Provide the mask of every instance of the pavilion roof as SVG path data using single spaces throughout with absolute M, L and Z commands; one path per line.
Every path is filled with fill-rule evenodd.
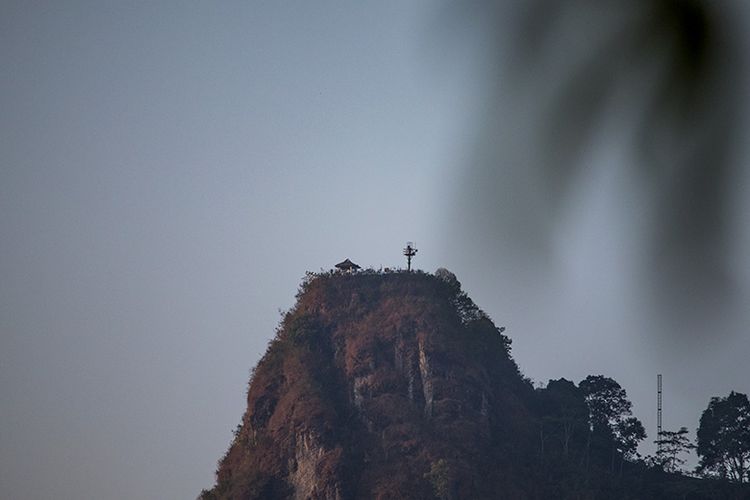
M 336 268 L 344 270 L 358 269 L 362 268 L 360 266 L 354 263 L 347 258 L 342 262 L 339 263 L 335 265 Z

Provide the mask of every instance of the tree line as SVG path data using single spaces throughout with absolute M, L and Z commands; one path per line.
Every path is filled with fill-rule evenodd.
M 621 476 L 625 464 L 640 464 L 669 473 L 683 473 L 684 453 L 695 450 L 701 461 L 694 472 L 698 475 L 741 483 L 750 482 L 750 403 L 746 394 L 732 392 L 726 397 L 713 397 L 701 416 L 695 443 L 688 438 L 688 431 L 685 426 L 676 431 L 664 430 L 657 437 L 658 450 L 654 456 L 641 457 L 637 450 L 639 443 L 648 436 L 640 420 L 632 415 L 632 405 L 624 388 L 612 378 L 600 375 L 589 375 L 577 385 L 565 379 L 551 380 L 547 386 L 536 390 L 540 414 L 538 452 L 540 459 L 547 464 L 564 462 L 587 475 L 604 471 Z

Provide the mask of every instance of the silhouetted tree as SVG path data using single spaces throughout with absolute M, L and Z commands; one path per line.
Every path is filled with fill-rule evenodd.
M 552 439 L 561 445 L 559 449 L 564 459 L 568 458 L 570 454 L 574 436 L 584 437 L 588 429 L 588 409 L 582 392 L 574 383 L 563 378 L 558 380 L 550 380 L 546 388 L 541 390 L 543 418 L 540 422 L 540 428 L 541 450 L 544 451 L 544 443 L 546 439 Z
M 635 417 L 631 416 L 619 421 L 616 426 L 615 432 L 615 436 L 618 449 L 624 459 L 631 459 L 638 456 L 637 449 L 639 442 L 646 438 L 646 432 L 641 422 Z
M 610 469 L 614 471 L 616 452 L 621 452 L 621 459 L 627 458 L 635 452 L 638 442 L 645 438 L 646 434 L 640 421 L 632 415 L 632 403 L 628 400 L 626 391 L 613 379 L 600 375 L 590 375 L 578 385 L 584 393 L 589 412 L 590 426 L 589 446 L 593 444 L 601 448 L 609 448 L 611 452 L 611 464 Z
M 750 404 L 747 395 L 732 391 L 727 398 L 716 397 L 712 398 L 707 408 L 702 414 L 697 435 L 697 452 L 701 459 L 698 468 L 699 473 L 718 476 L 742 483 L 748 479 L 750 466 Z
M 658 438 L 655 442 L 659 447 L 656 454 L 656 464 L 660 466 L 667 472 L 679 472 L 685 463 L 684 459 L 680 458 L 680 454 L 696 447 L 687 437 L 688 431 L 686 427 L 682 427 L 677 431 L 662 431 L 658 434 Z
M 578 385 L 585 395 L 585 400 L 588 406 L 591 425 L 594 428 L 600 427 L 614 433 L 615 426 L 625 416 L 631 415 L 632 404 L 627 398 L 626 391 L 613 379 L 600 375 L 590 375 Z

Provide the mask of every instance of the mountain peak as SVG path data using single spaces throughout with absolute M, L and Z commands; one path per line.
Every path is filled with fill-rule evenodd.
M 301 285 L 295 306 L 284 315 L 277 334 L 253 373 L 248 392 L 248 406 L 231 447 L 218 466 L 216 487 L 208 494 L 221 498 L 291 497 L 308 498 L 388 497 L 433 498 L 437 482 L 465 498 L 489 493 L 476 484 L 480 475 L 492 474 L 502 460 L 511 436 L 527 435 L 524 401 L 534 390 L 523 380 L 509 354 L 510 341 L 460 288 L 459 282 L 450 271 L 440 270 L 435 275 L 419 272 L 309 273 Z
M 521 374 L 510 354 L 510 340 L 464 292 L 454 274 L 442 268 L 432 274 L 416 271 L 347 270 L 307 274 L 300 287 L 295 306 L 284 315 L 275 336 L 250 378 L 247 407 L 226 455 L 219 461 L 216 487 L 201 494 L 203 500 L 271 498 L 320 499 L 378 498 L 443 499 L 466 498 L 688 498 L 699 499 L 746 498 L 750 493 L 743 485 L 665 472 L 659 465 L 637 458 L 636 443 L 646 435 L 639 420 L 631 415 L 625 390 L 615 381 L 602 375 L 589 376 L 578 384 L 561 378 L 536 389 Z

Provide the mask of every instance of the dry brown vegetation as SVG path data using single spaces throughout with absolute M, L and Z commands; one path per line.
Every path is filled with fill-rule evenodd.
M 513 464 L 497 467 L 514 453 L 507 444 L 531 433 L 525 401 L 533 392 L 531 385 L 519 376 L 517 367 L 508 354 L 509 341 L 461 291 L 458 282 L 422 273 L 366 273 L 308 275 L 301 288 L 296 306 L 284 316 L 276 337 L 255 370 L 248 390 L 248 407 L 230 450 L 220 462 L 214 495 L 225 498 L 250 498 L 270 496 L 433 498 L 435 491 L 428 474 L 433 464 L 442 460 L 450 477 L 451 493 L 466 497 L 488 492 L 476 480 L 479 474 L 496 476 L 493 485 L 501 484 Z
M 380 498 L 721 498 L 727 492 L 714 484 L 678 476 L 667 477 L 618 451 L 611 434 L 592 432 L 583 391 L 564 379 L 535 390 L 510 356 L 510 341 L 468 297 L 452 273 L 441 269 L 434 275 L 418 272 L 309 273 L 300 287 L 295 307 L 284 315 L 274 340 L 252 374 L 247 396 L 247 408 L 229 449 L 218 465 L 216 487 L 201 494 L 204 499 L 296 498 L 303 499 Z

